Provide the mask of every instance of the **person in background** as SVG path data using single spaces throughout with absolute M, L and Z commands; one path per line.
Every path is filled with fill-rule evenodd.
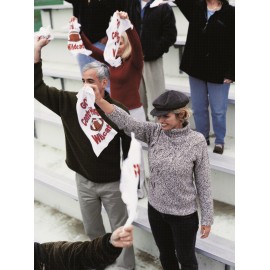
M 93 240 L 94 241 L 74 242 L 63 241 L 42 243 L 34 242 L 34 270 L 79 270 L 98 268 L 104 268 L 113 263 L 120 254 L 123 248 L 131 246 L 133 242 L 133 226 L 129 226 L 124 229 L 121 227 L 117 229 L 112 233 L 108 233 Z
M 108 27 L 110 19 L 115 10 L 121 8 L 121 2 L 118 0 L 65 0 L 73 5 L 73 14 L 78 20 L 81 25 L 81 31 L 83 31 L 88 39 L 97 47 L 102 50 L 104 50 L 107 40 L 106 31 Z M 96 60 L 84 54 L 78 54 L 77 59 L 81 72 L 83 67 L 88 63 Z
M 140 86 L 140 96 L 148 119 L 151 119 L 150 112 L 152 108 L 152 101 L 162 93 L 164 92 L 165 86 L 165 80 L 163 66 L 163 54 L 168 52 L 170 47 L 175 43 L 177 35 L 176 23 L 174 14 L 171 7 L 167 4 L 165 4 L 152 8 L 149 7 L 155 0 L 126 0 L 125 3 L 124 9 L 128 14 L 131 21 L 134 25 L 137 32 L 139 34 L 143 50 L 144 62 L 143 74 Z
M 66 140 L 66 164 L 71 170 L 75 171 L 77 188 L 80 207 L 85 231 L 91 240 L 105 234 L 105 230 L 101 213 L 103 205 L 108 216 L 112 230 L 124 225 L 128 217 L 127 209 L 125 204 L 121 198 L 121 193 L 119 188 L 121 172 L 121 151 L 123 159 L 127 157 L 130 145 L 131 139 L 111 121 L 105 115 L 99 107 L 95 106 L 98 113 L 108 125 L 117 132 L 103 151 L 97 156 L 90 141 L 84 132 L 80 125 L 76 108 L 78 92 L 66 91 L 62 91 L 46 85 L 43 80 L 41 54 L 42 48 L 50 42 L 45 38 L 36 38 L 34 49 L 34 92 L 35 98 L 45 106 L 60 116 L 62 121 Z M 110 98 L 110 96 L 105 90 L 109 77 L 109 71 L 107 66 L 101 63 L 94 62 L 85 66 L 83 70 L 82 81 L 85 86 L 92 84 L 98 85 L 103 97 L 109 102 L 116 104 L 128 112 L 127 108 L 118 102 Z M 134 269 L 135 263 L 135 256 L 133 246 L 124 249 L 117 260 L 118 269 Z
M 226 117 L 229 89 L 231 84 L 235 79 L 235 8 L 229 4 L 227 0 L 174 0 L 176 4 L 189 22 L 186 45 L 181 62 L 180 68 L 189 75 L 192 104 L 196 129 L 204 135 L 208 145 L 210 145 L 209 135 L 210 127 L 209 104 L 210 104 L 213 128 L 215 135 L 215 146 L 213 152 L 219 154 L 223 154 L 225 141 L 226 129 Z
M 81 25 L 81 29 L 85 34 L 90 41 L 98 48 L 103 51 L 104 51 L 107 42 L 107 38 L 106 31 L 108 27 L 110 19 L 113 14 L 117 9 L 121 10 L 123 0 L 65 0 L 73 5 L 73 14 L 78 20 Z M 82 75 L 82 70 L 85 65 L 92 62 L 96 60 L 90 56 L 85 55 L 79 53 L 76 57 Z M 105 90 L 110 94 L 110 81 L 109 79 Z
M 181 92 L 170 90 L 160 95 L 153 103 L 154 108 L 150 113 L 157 117 L 158 123 L 136 121 L 120 108 L 104 100 L 97 87 L 93 85 L 97 105 L 105 112 L 108 117 L 127 133 L 134 132 L 137 139 L 145 142 L 149 145 L 148 153 L 150 177 L 149 182 L 148 211 L 148 216 L 152 232 L 160 253 L 160 260 L 164 270 L 179 270 L 179 262 L 182 270 L 198 270 L 198 265 L 195 253 L 196 236 L 199 224 L 197 198 L 200 204 L 201 216 L 201 238 L 205 238 L 209 235 L 213 221 L 213 203 L 210 180 L 210 169 L 207 145 L 204 136 L 200 133 L 191 129 L 188 121 L 191 112 L 187 105 L 189 101 L 188 97 Z
M 140 40 L 135 29 L 130 28 L 125 32 L 123 32 L 120 41 L 117 57 L 121 57 L 122 61 L 121 65 L 117 67 L 109 66 L 110 72 L 110 81 L 111 83 L 110 87 L 111 91 L 110 93 L 111 97 L 126 106 L 129 110 L 130 115 L 139 121 L 145 121 L 146 119 L 145 113 L 140 98 L 139 89 L 142 76 L 143 62 L 143 55 Z M 91 56 L 101 62 L 106 63 L 103 55 L 103 51 L 94 46 L 82 31 L 81 35 L 84 46 L 92 52 Z M 140 171 L 140 178 L 138 192 L 138 197 L 143 199 L 145 191 L 144 185 L 145 173 L 143 159 L 143 154 L 142 156 L 142 161 Z M 127 12 L 118 12 L 119 18 L 129 20 Z

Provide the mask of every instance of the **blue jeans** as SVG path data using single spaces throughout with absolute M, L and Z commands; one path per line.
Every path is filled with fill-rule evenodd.
M 92 55 L 88 56 L 83 54 L 77 54 L 77 59 L 80 69 L 80 70 L 82 74 L 82 70 L 85 65 L 94 61 L 98 61 L 92 57 L 90 56 Z M 96 47 L 104 51 L 105 47 L 105 46 L 106 45 L 99 42 L 95 42 L 97 43 L 92 44 Z M 106 91 L 110 93 L 110 81 L 108 81 L 108 84 L 106 88 Z
M 215 144 L 224 144 L 224 140 L 226 133 L 226 116 L 230 84 L 220 84 L 212 83 L 205 81 L 189 76 L 189 78 L 191 93 L 192 107 L 196 128 L 197 131 L 203 134 L 206 139 L 208 139 L 210 130 L 209 108 L 209 104 L 210 104 L 212 120 L 213 129 L 216 137 Z
M 198 265 L 195 253 L 195 249 L 196 237 L 199 225 L 198 214 L 197 212 L 186 216 L 177 216 L 165 214 L 161 213 L 155 209 L 148 203 L 148 216 L 152 232 L 156 243 L 160 253 L 160 261 L 164 270 L 179 270 L 179 261 L 181 265 L 181 270 L 198 270 Z

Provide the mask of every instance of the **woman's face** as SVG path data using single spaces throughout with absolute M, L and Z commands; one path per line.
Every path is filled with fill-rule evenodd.
M 173 129 L 182 128 L 182 123 L 179 118 L 180 117 L 177 117 L 175 113 L 169 113 L 167 114 L 162 116 L 158 116 L 157 118 L 159 123 L 160 123 L 163 130 L 169 130 Z
M 126 48 L 126 43 L 125 45 L 124 40 L 122 36 L 121 35 L 120 42 L 120 43 L 117 54 L 117 57 L 121 57 L 123 54 Z

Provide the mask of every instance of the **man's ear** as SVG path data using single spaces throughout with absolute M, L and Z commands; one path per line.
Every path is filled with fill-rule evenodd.
M 105 89 L 108 83 L 108 80 L 107 79 L 103 79 L 102 81 L 102 85 Z

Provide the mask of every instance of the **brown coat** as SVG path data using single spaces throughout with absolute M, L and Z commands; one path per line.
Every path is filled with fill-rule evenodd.
M 120 254 L 123 248 L 117 248 L 110 244 L 109 240 L 111 236 L 111 233 L 109 233 L 97 238 L 92 241 L 76 242 L 68 242 L 64 241 L 43 243 L 44 244 L 35 243 L 35 270 L 81 270 L 100 267 L 103 268 L 113 263 Z

